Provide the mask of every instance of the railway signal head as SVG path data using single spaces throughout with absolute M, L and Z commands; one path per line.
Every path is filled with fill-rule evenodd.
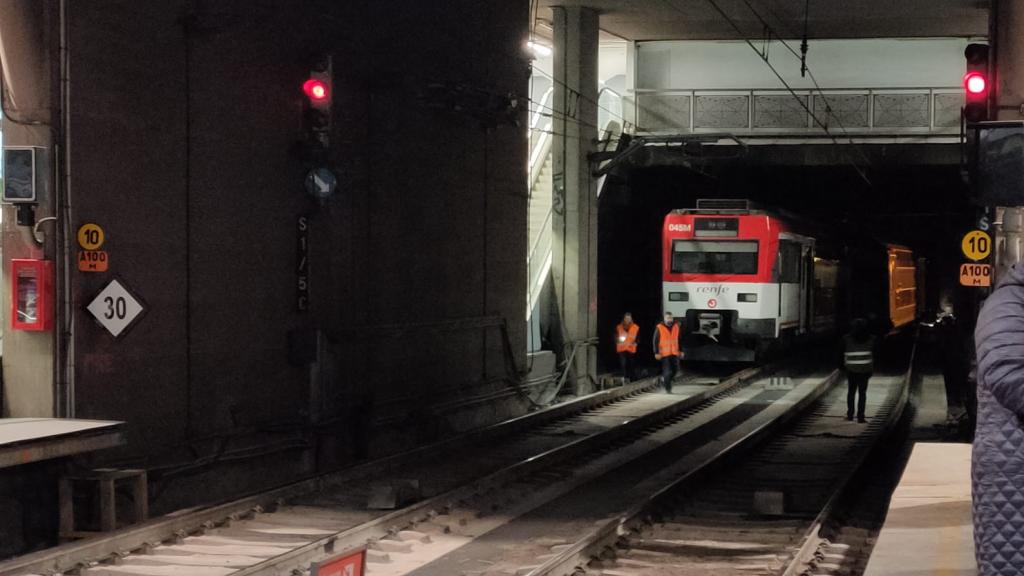
M 964 85 L 968 95 L 977 95 L 984 94 L 987 89 L 987 82 L 983 74 L 975 72 L 968 72 L 964 78 Z
M 311 64 L 307 78 L 302 85 L 302 90 L 305 96 L 305 112 L 306 126 L 312 141 L 318 143 L 323 148 L 328 147 L 331 122 L 331 115 L 333 94 L 332 79 L 332 64 L 330 55 L 320 55 Z
M 309 78 L 303 85 L 303 90 L 310 100 L 311 104 L 315 105 L 328 100 L 330 96 L 329 92 L 329 88 L 327 84 L 321 80 L 314 78 Z
M 989 116 L 989 104 L 991 89 L 989 79 L 989 45 L 975 43 L 967 46 L 965 50 L 966 70 L 963 80 L 965 95 L 965 102 L 963 111 L 965 119 L 969 122 L 979 122 L 987 120 Z

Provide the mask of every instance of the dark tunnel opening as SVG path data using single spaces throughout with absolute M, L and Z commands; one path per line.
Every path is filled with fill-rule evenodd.
M 661 275 L 662 229 L 665 216 L 674 209 L 693 208 L 699 198 L 734 198 L 751 200 L 767 210 L 781 210 L 802 217 L 844 239 L 867 237 L 912 248 L 915 259 L 924 259 L 919 308 L 924 319 L 935 313 L 945 301 L 967 318 L 975 305 L 975 292 L 958 284 L 959 265 L 965 260 L 960 252 L 960 237 L 974 226 L 979 213 L 972 204 L 958 163 L 916 164 L 884 159 L 885 150 L 873 150 L 876 160 L 865 173 L 870 184 L 848 163 L 809 166 L 794 164 L 782 165 L 739 159 L 708 163 L 699 170 L 678 166 L 656 165 L 635 166 L 609 174 L 599 201 L 598 274 L 598 326 L 603 370 L 614 371 L 619 367 L 611 337 L 624 312 L 630 311 L 641 328 L 637 358 L 640 365 L 653 365 L 652 332 L 661 315 Z

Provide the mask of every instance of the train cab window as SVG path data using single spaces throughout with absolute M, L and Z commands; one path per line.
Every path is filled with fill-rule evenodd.
M 752 241 L 675 240 L 673 244 L 671 271 L 676 274 L 756 274 L 758 266 L 758 242 Z
M 799 283 L 801 280 L 800 270 L 801 258 L 801 245 L 795 242 L 786 240 L 782 240 L 780 243 L 778 263 L 778 281 L 781 283 Z

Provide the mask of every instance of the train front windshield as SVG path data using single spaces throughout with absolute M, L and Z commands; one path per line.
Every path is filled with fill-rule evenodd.
M 671 272 L 675 274 L 720 274 L 725 275 L 748 274 L 757 274 L 758 262 L 758 243 L 753 241 L 674 240 L 673 245 Z

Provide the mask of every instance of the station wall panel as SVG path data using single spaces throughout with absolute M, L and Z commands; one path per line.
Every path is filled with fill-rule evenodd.
M 94 221 L 105 228 L 111 273 L 74 276 L 77 416 L 128 420 L 130 447 L 114 460 L 142 460 L 178 479 L 162 495 L 164 506 L 185 502 L 197 486 L 235 492 L 300 476 L 348 459 L 359 434 L 396 437 L 391 444 L 371 443 L 371 451 L 417 440 L 402 419 L 413 408 L 443 422 L 445 412 L 432 404 L 505 387 L 501 339 L 494 329 L 449 332 L 436 328 L 449 320 L 495 316 L 507 318 L 513 350 L 525 350 L 526 156 L 525 133 L 523 113 L 492 121 L 446 107 L 445 96 L 526 94 L 529 69 L 521 41 L 528 36 L 527 1 L 327 2 L 279 3 L 236 0 L 146 3 L 103 0 L 100 5 L 69 5 L 72 82 L 71 124 L 72 226 Z M 320 50 L 334 54 L 334 106 L 330 165 L 340 179 L 338 196 L 321 207 L 304 194 L 301 183 L 309 166 L 296 151 L 301 135 L 302 84 L 312 55 Z M 147 315 L 126 334 L 115 340 L 84 311 L 84 305 L 115 275 L 140 295 Z M 296 225 L 302 214 L 310 217 L 310 309 L 301 313 L 296 306 Z M 315 330 L 322 332 L 321 372 L 289 361 L 289 338 Z M 310 427 L 316 419 L 333 441 L 326 459 L 312 446 L 324 440 Z M 218 468 L 230 468 L 230 488 L 202 481 Z M 240 460 L 223 455 L 278 450 L 272 458 Z M 181 464 L 197 462 L 200 470 L 181 474 Z

